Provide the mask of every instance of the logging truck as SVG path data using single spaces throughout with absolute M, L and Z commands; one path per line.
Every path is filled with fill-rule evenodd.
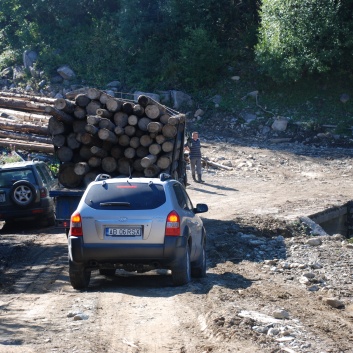
M 99 174 L 107 174 L 111 177 L 158 177 L 162 173 L 166 173 L 186 186 L 186 164 L 184 158 L 185 116 L 159 103 L 144 95 L 139 96 L 137 100 L 133 100 L 112 97 L 103 92 L 96 89 L 89 89 L 87 93 L 83 93 L 76 96 L 74 101 L 63 99 L 57 99 L 54 105 L 46 108 L 47 113 L 51 115 L 48 125 L 48 129 L 51 136 L 56 156 L 60 164 L 58 174 L 58 186 L 49 193 L 55 200 L 56 226 L 64 229 L 67 235 L 70 225 L 70 217 L 75 210 L 83 193 L 90 182 L 94 181 Z

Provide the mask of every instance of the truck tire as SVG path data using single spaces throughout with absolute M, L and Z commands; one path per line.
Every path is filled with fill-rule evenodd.
M 69 276 L 70 282 L 73 288 L 76 289 L 84 289 L 88 287 L 90 280 L 91 275 L 91 271 L 86 270 L 84 266 L 75 264 L 70 260 L 69 261 Z
M 35 201 L 36 197 L 36 190 L 34 186 L 34 185 L 27 181 L 23 180 L 18 180 L 20 181 L 15 182 L 12 187 L 10 193 L 10 197 L 13 202 L 18 206 L 24 208 L 29 206 Z
M 173 267 L 172 270 L 172 277 L 173 283 L 175 286 L 179 286 L 184 285 L 190 282 L 191 278 L 191 271 L 190 254 L 190 250 L 188 245 L 187 244 L 183 255 L 178 264 Z

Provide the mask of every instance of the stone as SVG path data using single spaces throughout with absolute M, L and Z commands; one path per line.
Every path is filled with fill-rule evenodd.
M 69 81 L 75 78 L 76 75 L 75 74 L 73 70 L 67 65 L 63 65 L 57 69 L 58 74 L 65 80 L 67 80 Z
M 121 85 L 120 81 L 116 80 L 109 82 L 106 86 L 109 88 L 120 88 L 121 86 Z
M 322 240 L 318 238 L 312 238 L 308 240 L 307 243 L 309 245 L 315 247 L 313 246 L 318 246 L 322 245 Z
M 240 76 L 233 76 L 230 78 L 234 81 L 239 81 L 240 80 Z
M 340 99 L 340 100 L 342 103 L 346 103 L 350 98 L 350 96 L 348 94 L 345 93 L 341 94 Z
M 192 106 L 193 102 L 191 96 L 181 91 L 173 90 L 169 92 L 171 93 L 171 98 L 172 104 L 174 109 L 178 109 L 184 106 Z
M 197 109 L 194 114 L 194 118 L 195 117 L 203 116 L 204 115 L 204 111 L 201 109 Z
M 36 61 L 38 57 L 38 55 L 35 51 L 29 50 L 25 50 L 23 54 L 23 64 L 26 69 L 28 69 L 33 66 Z
M 281 132 L 286 130 L 287 128 L 288 123 L 288 119 L 286 118 L 285 118 L 280 117 L 276 118 L 271 126 L 272 130 L 276 131 L 280 131 Z
M 277 319 L 288 319 L 289 317 L 289 313 L 287 311 L 283 310 L 275 310 L 273 313 L 273 317 Z
M 334 308 L 340 308 L 344 307 L 344 303 L 338 299 L 333 297 L 329 298 L 323 298 L 322 301 L 326 304 Z

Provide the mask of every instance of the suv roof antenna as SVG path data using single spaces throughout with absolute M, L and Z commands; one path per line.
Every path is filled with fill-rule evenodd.
M 129 164 L 129 179 L 133 178 L 132 177 L 131 167 Z

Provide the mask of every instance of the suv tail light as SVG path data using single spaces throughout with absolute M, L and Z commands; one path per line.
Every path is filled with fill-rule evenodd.
M 177 212 L 175 211 L 173 211 L 168 214 L 166 222 L 165 235 L 168 236 L 180 236 L 180 218 Z
M 70 230 L 70 234 L 73 236 L 83 236 L 82 227 L 82 220 L 80 215 L 78 212 L 74 212 L 71 217 Z
M 46 188 L 41 188 L 40 191 L 40 197 L 43 198 L 47 197 L 47 193 L 48 195 L 47 190 Z

